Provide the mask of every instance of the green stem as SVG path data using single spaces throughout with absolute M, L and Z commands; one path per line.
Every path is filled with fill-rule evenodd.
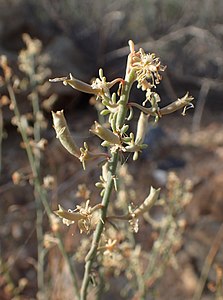
M 119 154 L 119 149 L 117 149 L 112 155 L 111 159 L 108 163 L 107 181 L 104 194 L 101 203 L 103 207 L 101 211 L 101 222 L 99 222 L 94 233 L 91 247 L 85 259 L 85 271 L 81 289 L 81 300 L 87 300 L 87 291 L 90 280 L 90 276 L 92 265 L 95 259 L 97 253 L 97 249 L 100 241 L 106 219 L 107 211 L 111 194 L 112 189 L 114 185 L 114 178 L 116 178 L 116 172 Z M 117 118 L 117 128 L 121 129 L 124 124 L 128 108 L 127 107 L 128 100 L 131 87 L 134 81 L 134 73 L 133 71 L 125 75 L 125 81 L 120 98 L 119 103 L 119 108 L 120 106 L 119 112 Z
M 114 152 L 108 166 L 107 183 L 102 201 L 103 208 L 101 211 L 101 220 L 98 224 L 94 233 L 91 247 L 85 259 L 86 263 L 85 264 L 85 271 L 81 289 L 81 300 L 85 300 L 87 296 L 87 289 L 89 284 L 91 268 L 96 256 L 98 246 L 101 236 L 102 232 L 104 228 L 104 224 L 106 219 L 107 210 L 110 198 L 111 193 L 114 183 L 114 179 L 113 179 L 116 173 L 116 169 L 118 160 L 118 152 L 115 153 Z
M 135 72 L 132 70 L 131 72 L 126 74 L 125 79 L 124 85 L 122 89 L 122 93 L 119 102 L 119 111 L 116 124 L 119 129 L 121 129 L 125 121 L 126 116 L 128 108 L 127 105 L 129 98 L 130 91 L 133 83 L 135 79 Z

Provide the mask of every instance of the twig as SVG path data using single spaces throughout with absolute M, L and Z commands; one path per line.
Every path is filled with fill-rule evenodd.
M 210 89 L 210 83 L 208 80 L 204 80 L 201 86 L 201 87 L 197 103 L 195 108 L 195 112 L 193 118 L 192 127 L 192 131 L 194 132 L 200 129 L 201 120 L 204 109 L 205 104 L 208 93 Z

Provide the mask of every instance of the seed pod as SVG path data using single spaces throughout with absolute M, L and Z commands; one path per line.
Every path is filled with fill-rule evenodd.
M 172 113 L 182 108 L 188 107 L 188 104 L 190 107 L 188 108 L 192 108 L 193 106 L 194 105 L 190 102 L 194 99 L 192 96 L 189 96 L 189 93 L 185 93 L 187 94 L 183 97 L 178 99 L 165 107 L 162 108 L 157 111 L 154 111 L 153 108 L 147 108 L 137 103 L 131 102 L 128 105 L 131 107 L 135 107 L 142 111 L 143 112 L 148 115 L 157 116 L 157 113 L 159 117 Z M 184 108 L 183 115 L 185 114 L 185 110 Z
M 101 125 L 96 121 L 95 120 L 95 125 L 90 130 L 91 132 L 99 137 L 105 141 L 106 141 L 112 144 L 120 144 L 120 140 L 119 137 L 110 130 Z
M 48 80 L 51 82 L 57 82 L 62 81 L 64 85 L 66 85 L 68 84 L 73 88 L 82 92 L 88 93 L 91 94 L 98 94 L 100 91 L 100 89 L 98 89 L 92 88 L 92 86 L 84 82 L 74 78 L 70 72 L 69 76 L 65 77 L 50 79 Z
M 147 115 L 142 112 L 141 111 L 137 126 L 137 130 L 135 142 L 136 144 L 140 144 L 143 143 L 148 127 L 148 115 Z
M 92 94 L 96 94 L 100 92 L 100 89 L 96 89 L 92 88 L 92 86 L 86 83 L 74 78 L 71 73 L 70 75 L 69 73 L 70 78 L 63 81 L 63 82 L 65 85 L 68 84 L 75 89 L 86 93 Z
M 78 147 L 75 143 L 72 137 L 66 122 L 66 120 L 63 113 L 63 110 L 55 112 L 52 112 L 54 128 L 56 132 L 56 136 L 60 141 L 63 146 L 67 151 L 73 155 L 78 158 L 80 157 L 80 151 Z
M 192 105 L 191 107 L 193 107 L 193 105 L 191 102 L 194 98 L 191 95 L 190 97 L 188 91 L 185 96 L 181 98 L 178 99 L 172 103 L 168 105 L 160 110 L 160 114 L 163 115 L 169 114 L 176 111 L 180 109 L 188 106 L 189 104 Z
M 159 195 L 160 189 L 156 189 L 152 187 L 151 187 L 149 195 L 139 207 L 134 211 L 135 217 L 137 217 L 142 214 L 149 211 L 149 210 L 154 204 L 157 200 Z

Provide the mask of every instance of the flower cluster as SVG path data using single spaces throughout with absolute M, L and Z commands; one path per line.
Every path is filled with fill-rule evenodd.
M 156 57 L 154 53 L 150 54 L 146 54 L 142 48 L 139 49 L 139 51 L 135 52 L 134 48 L 134 44 L 131 40 L 130 42 L 131 56 L 131 61 L 130 63 L 131 67 L 135 69 L 136 75 L 136 79 L 138 83 L 138 88 L 142 88 L 143 91 L 156 87 L 156 84 L 159 84 L 162 78 L 162 76 L 158 72 L 163 71 L 167 68 L 166 67 L 162 65 L 158 57 Z

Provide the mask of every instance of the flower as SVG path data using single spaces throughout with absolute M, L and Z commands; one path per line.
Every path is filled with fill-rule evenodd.
M 106 78 L 103 74 L 103 70 L 101 69 L 99 69 L 99 78 L 97 78 L 93 81 L 91 85 L 92 89 L 98 91 L 97 94 L 95 93 L 97 96 L 96 101 L 98 98 L 102 98 L 103 99 L 107 97 L 110 98 L 110 88 L 116 84 L 116 83 L 121 82 L 124 80 L 121 78 L 117 78 L 110 82 L 108 82 L 107 83 Z
M 136 75 L 136 79 L 138 82 L 138 88 L 142 87 L 142 90 L 147 90 L 153 88 L 151 87 L 156 87 L 156 84 L 159 84 L 162 78 L 162 77 L 159 73 L 159 71 L 164 71 L 166 67 L 162 65 L 158 57 L 156 57 L 154 53 L 148 54 L 147 55 L 141 47 L 136 53 L 134 49 L 134 44 L 131 40 L 130 44 L 131 56 L 130 62 L 130 66 L 135 69 Z
M 131 217 L 129 220 L 130 227 L 132 232 L 133 232 L 137 233 L 139 229 L 139 220 L 136 216 L 136 214 L 135 214 L 133 209 L 131 205 L 130 204 L 128 208 L 129 212 L 129 214 Z
M 108 240 L 105 245 L 106 246 L 99 247 L 98 250 L 102 250 L 104 251 L 103 254 L 106 255 L 111 255 L 117 245 L 117 239 L 113 240 L 112 239 L 108 239 Z
M 53 212 L 57 215 L 61 218 L 62 218 L 62 222 L 68 226 L 77 222 L 77 224 L 80 230 L 80 233 L 84 232 L 88 234 L 89 234 L 91 230 L 94 230 L 96 226 L 100 219 L 100 216 L 98 210 L 102 207 L 100 204 L 96 205 L 93 207 L 89 206 L 90 200 L 87 200 L 85 206 L 86 207 L 83 207 L 79 205 L 76 206 L 76 209 L 72 210 L 70 209 L 66 210 L 60 205 L 58 205 L 59 210 Z

